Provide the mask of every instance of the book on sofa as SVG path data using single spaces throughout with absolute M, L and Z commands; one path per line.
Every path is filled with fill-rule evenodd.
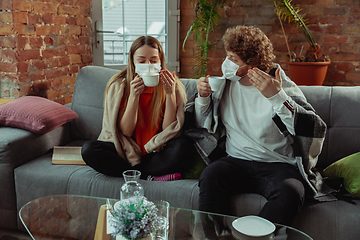
M 59 164 L 72 165 L 86 165 L 86 164 L 83 160 L 81 154 L 81 147 L 71 146 L 54 146 L 52 158 L 52 164 L 56 164 L 61 165 Z

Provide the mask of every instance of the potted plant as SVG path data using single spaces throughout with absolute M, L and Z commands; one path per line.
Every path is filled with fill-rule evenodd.
M 209 37 L 211 32 L 214 31 L 214 27 L 218 24 L 221 19 L 218 9 L 222 7 L 226 0 L 188 0 L 194 3 L 195 14 L 195 18 L 193 23 L 188 31 L 183 43 L 183 51 L 186 42 L 191 33 L 194 32 L 196 50 L 194 55 L 195 59 L 194 67 L 195 73 L 195 78 L 201 77 L 206 75 L 209 49 L 216 44 L 210 42 Z
M 330 62 L 329 58 L 321 53 L 320 45 L 316 43 L 312 35 L 307 26 L 307 21 L 303 19 L 304 18 L 298 14 L 302 10 L 297 7 L 294 8 L 291 4 L 292 0 L 273 0 L 275 7 L 281 26 L 286 42 L 287 47 L 289 52 L 290 59 L 289 66 L 289 71 L 290 77 L 293 81 L 299 85 L 322 85 L 325 78 L 328 66 Z M 290 50 L 285 33 L 281 20 L 288 21 L 288 22 L 295 21 L 295 22 L 304 35 L 309 45 L 308 49 L 302 57 L 302 47 L 299 56 L 294 53 L 290 53 Z
M 137 197 L 133 197 L 126 199 L 124 199 L 116 203 L 111 211 L 112 216 L 110 219 L 110 223 L 114 230 L 113 229 L 112 236 L 120 236 L 121 239 L 132 240 L 149 239 L 153 239 L 151 234 L 161 227 L 162 227 L 162 223 L 160 218 L 158 216 L 158 209 L 154 203 L 148 200 L 142 196 Z

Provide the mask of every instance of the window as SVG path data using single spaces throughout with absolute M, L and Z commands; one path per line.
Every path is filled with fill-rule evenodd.
M 93 10 L 94 42 L 93 47 L 94 61 L 94 65 L 105 66 L 118 69 L 123 69 L 127 64 L 129 50 L 132 43 L 136 38 L 142 35 L 150 35 L 158 39 L 162 45 L 166 55 L 167 69 L 178 72 L 179 70 L 178 58 L 179 40 L 179 18 L 180 14 L 178 9 L 179 5 L 179 1 L 175 0 L 101 0 L 93 0 Z

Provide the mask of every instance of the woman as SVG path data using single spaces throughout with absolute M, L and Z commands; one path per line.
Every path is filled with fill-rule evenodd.
M 171 174 L 158 179 L 160 180 L 171 180 L 181 172 L 190 158 L 192 144 L 184 138 L 179 138 L 184 121 L 184 105 L 186 101 L 186 95 L 184 86 L 174 74 L 166 70 L 164 50 L 158 40 L 150 36 L 141 36 L 133 42 L 130 50 L 127 68 L 112 77 L 109 81 L 105 90 L 103 124 L 101 133 L 97 141 L 88 141 L 82 148 L 82 157 L 87 164 L 99 172 L 111 176 L 122 176 L 123 171 L 133 169 L 141 171 L 143 178 L 158 180 L 153 177 Z M 160 80 L 158 85 L 154 87 L 146 87 L 141 77 L 135 73 L 135 64 L 161 64 Z

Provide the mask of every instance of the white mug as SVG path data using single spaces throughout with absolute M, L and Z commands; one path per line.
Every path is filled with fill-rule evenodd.
M 148 73 L 140 74 L 141 79 L 142 78 L 145 85 L 145 86 L 150 87 L 154 87 L 158 85 L 159 81 L 159 73 L 153 73 L 152 72 Z
M 225 84 L 225 78 L 223 77 L 212 76 L 208 78 L 209 84 L 212 90 L 213 91 L 217 91 L 221 90 L 222 85 Z

